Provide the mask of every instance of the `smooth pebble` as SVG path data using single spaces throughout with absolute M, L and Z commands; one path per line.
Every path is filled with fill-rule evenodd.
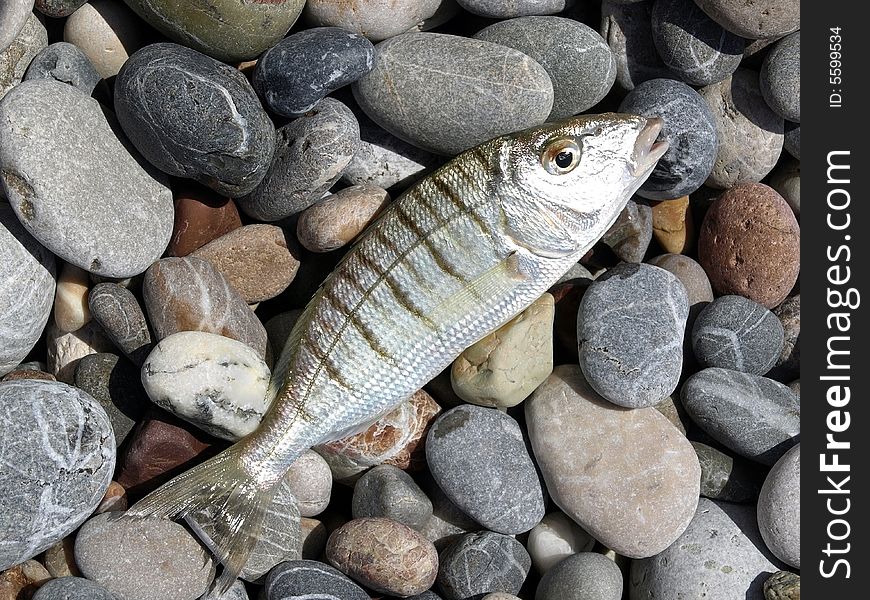
M 437 581 L 445 600 L 462 600 L 491 592 L 504 592 L 517 595 L 528 575 L 531 567 L 531 559 L 522 544 L 512 537 L 489 531 L 465 534 L 441 552 Z
M 750 464 L 740 457 L 735 458 L 713 447 L 700 442 L 692 441 L 692 445 L 698 456 L 701 467 L 701 496 L 716 500 L 741 503 L 746 503 L 756 500 L 758 493 L 758 485 L 756 481 L 756 474 Z
M 137 366 L 141 366 L 153 346 L 147 320 L 136 296 L 126 288 L 113 282 L 104 282 L 96 285 L 89 291 L 88 304 L 91 314 L 107 337 Z
M 102 78 L 86 55 L 76 45 L 66 42 L 56 42 L 43 49 L 31 62 L 27 69 L 24 80 L 39 79 L 51 79 L 68 84 L 89 95 L 94 93 Z
M 101 78 L 108 78 L 116 76 L 131 54 L 144 45 L 148 39 L 148 30 L 134 13 L 121 2 L 114 0 L 89 0 L 68 17 L 64 23 L 63 40 L 76 46 L 88 59 Z
M 355 0 L 354 10 L 348 10 L 342 5 L 331 0 L 308 0 L 305 5 L 304 14 L 305 21 L 314 26 L 335 26 L 362 35 L 373 41 L 380 41 L 408 31 L 431 18 L 451 4 L 451 0 L 402 0 L 398 2 L 390 0 Z
M 271 571 L 266 580 L 264 592 L 266 600 L 300 600 L 336 598 L 343 600 L 369 600 L 368 594 L 348 577 L 330 565 L 314 560 L 292 560 L 280 564 Z
M 22 82 L 29 64 L 48 44 L 48 33 L 41 19 L 34 13 L 28 12 L 23 25 L 4 50 L 0 51 L 0 100 L 4 97 L 9 91 Z M 6 32 L 2 31 L 0 36 L 6 37 Z
M 361 184 L 342 189 L 318 202 L 301 213 L 297 222 L 296 232 L 300 243 L 307 249 L 313 252 L 329 252 L 345 246 L 355 239 L 380 213 L 390 202 L 390 196 L 384 189 L 372 184 Z
M 758 522 L 760 533 L 770 551 L 785 563 L 797 569 L 801 569 L 800 548 L 801 533 L 800 528 L 800 444 L 797 444 L 781 457 L 768 474 L 761 489 L 758 501 Z
M 582 552 L 568 557 L 557 564 L 543 576 L 536 590 L 535 600 L 621 600 L 623 591 L 623 576 L 620 569 L 614 561 L 601 554 L 590 552 Z
M 788 121 L 800 123 L 800 33 L 796 32 L 791 34 L 774 44 L 764 59 L 760 74 L 760 87 L 762 95 L 767 103 L 774 111 Z
M 650 206 L 640 198 L 629 201 L 616 220 L 600 241 L 612 249 L 619 259 L 626 262 L 637 263 L 642 262 L 652 238 L 652 211 Z
M 148 399 L 143 390 L 140 382 L 139 369 L 128 361 L 111 353 L 96 353 L 82 357 L 76 366 L 74 378 L 75 386 L 86 392 L 97 401 L 106 412 L 111 423 L 117 447 L 123 443 L 139 420 L 143 417 L 148 407 Z
M 354 485 L 352 501 L 352 513 L 354 518 L 373 517 L 388 518 L 420 531 L 433 514 L 433 504 L 408 473 L 390 465 L 379 465 L 366 472 Z
M 758 0 L 748 3 L 743 0 L 695 0 L 698 6 L 713 19 L 719 23 L 726 29 L 740 36 L 751 39 L 762 39 L 779 38 L 800 28 L 800 4 L 798 0 Z
M 591 551 L 595 544 L 595 539 L 562 512 L 553 512 L 546 515 L 541 522 L 530 531 L 526 546 L 531 558 L 533 565 L 539 574 L 543 575 L 562 560 L 577 553 Z

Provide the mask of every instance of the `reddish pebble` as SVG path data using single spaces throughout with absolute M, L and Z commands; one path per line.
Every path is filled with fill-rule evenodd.
M 185 256 L 213 240 L 233 230 L 242 226 L 238 210 L 234 202 L 230 199 L 219 197 L 216 193 L 206 189 L 190 187 L 178 190 L 175 194 L 175 222 L 172 236 L 166 252 L 166 256 Z
M 26 369 L 16 369 L 8 373 L 0 379 L 0 381 L 9 381 L 23 379 L 32 379 L 52 381 L 56 381 L 56 378 L 51 374 L 40 370 Z

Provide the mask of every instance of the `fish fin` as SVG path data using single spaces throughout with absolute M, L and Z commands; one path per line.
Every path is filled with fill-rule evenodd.
M 262 484 L 250 477 L 241 466 L 241 446 L 236 445 L 171 480 L 138 502 L 125 513 L 125 518 L 147 518 L 184 519 L 220 561 L 224 568 L 216 583 L 216 589 L 225 592 L 240 575 L 260 535 L 266 514 L 280 481 L 274 485 Z

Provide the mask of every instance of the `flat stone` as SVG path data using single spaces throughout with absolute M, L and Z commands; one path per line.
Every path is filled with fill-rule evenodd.
M 8 204 L 0 202 L 0 255 L 3 259 L 0 263 L 0 349 L 0 375 L 6 375 L 22 361 L 38 341 L 47 323 L 52 308 L 56 285 L 55 280 L 56 265 L 54 255 L 37 242 L 23 227 Z
M 392 37 L 405 32 L 432 17 L 445 5 L 452 4 L 447 0 L 404 0 L 396 3 L 386 4 L 379 0 L 355 0 L 352 11 L 331 0 L 309 0 L 305 3 L 304 20 L 312 26 L 334 26 L 363 35 L 374 42 Z
M 173 233 L 166 251 L 166 256 L 186 256 L 195 250 L 231 231 L 242 226 L 240 216 L 235 203 L 232 199 L 220 197 L 210 189 L 187 186 L 175 191 L 174 197 L 175 219 Z
M 657 243 L 668 253 L 679 254 L 687 254 L 693 252 L 695 245 L 696 235 L 689 197 L 683 196 L 676 199 L 655 203 L 652 207 L 652 234 Z
M 553 512 L 546 515 L 541 522 L 530 531 L 526 546 L 536 571 L 542 575 L 566 558 L 578 553 L 591 551 L 595 544 L 595 540 L 577 524 L 561 512 Z
M 669 148 L 659 161 L 650 176 L 637 192 L 639 196 L 652 200 L 671 200 L 694 192 L 708 179 L 717 156 L 717 141 L 721 136 L 717 131 L 717 124 L 714 112 L 696 91 L 684 83 L 670 79 L 651 79 L 639 84 L 624 98 L 619 106 L 619 111 L 649 117 L 657 116 L 664 119 L 664 125 L 659 137 L 669 143 Z
M 107 78 L 115 76 L 131 54 L 149 41 L 148 31 L 136 15 L 125 5 L 114 0 L 89 0 L 68 17 L 64 23 L 63 40 L 79 48 L 93 65 L 100 77 Z
M 69 16 L 88 0 L 36 0 L 35 5 L 36 9 L 46 16 L 57 18 Z
M 697 4 L 712 18 L 728 30 L 740 36 L 751 39 L 765 39 L 781 37 L 800 28 L 800 15 L 799 2 L 795 0 L 759 0 L 748 4 L 742 0 L 696 0 Z
M 701 482 L 700 495 L 711 499 L 731 502 L 746 503 L 756 500 L 759 489 L 756 480 L 756 475 L 749 463 L 739 457 L 735 458 L 701 442 L 691 441 L 692 445 L 697 453 L 701 467 Z
M 196 257 L 160 259 L 147 270 L 143 282 L 143 297 L 150 322 L 158 341 L 180 331 L 200 331 L 217 334 L 240 341 L 252 347 L 264 359 L 267 352 L 267 339 L 265 328 L 244 300 L 210 262 Z
M 332 487 L 332 474 L 329 466 L 322 457 L 312 450 L 307 450 L 293 463 L 285 476 L 285 483 L 295 499 L 302 517 L 313 517 L 323 512 L 329 505 Z
M 535 600 L 621 600 L 623 592 L 623 576 L 615 562 L 601 554 L 590 552 L 583 552 L 571 556 L 558 563 L 543 576 L 536 590 Z
M 140 382 L 139 369 L 129 362 L 113 354 L 107 353 L 96 353 L 84 357 L 79 361 L 75 370 L 75 386 L 86 392 L 97 401 L 106 412 L 111 423 L 117 447 L 121 445 L 138 421 L 143 418 L 148 407 L 148 399 L 143 390 Z
M 262 221 L 277 221 L 302 211 L 318 201 L 340 177 L 342 171 L 352 158 L 359 144 L 359 126 L 353 114 L 343 103 L 331 98 L 324 98 L 315 108 L 301 117 L 278 129 L 271 163 L 261 183 L 247 195 L 238 199 L 238 206 L 249 216 Z
M 570 0 L 514 0 L 510 2 L 505 2 L 497 0 L 458 0 L 458 4 L 473 14 L 492 18 L 507 19 L 532 15 L 547 15 L 560 12 L 571 4 Z
M 78 330 L 86 324 L 91 318 L 88 302 L 90 279 L 86 271 L 69 263 L 63 263 L 57 282 L 55 298 L 54 315 L 55 324 L 61 332 L 67 333 Z
M 115 596 L 103 586 L 84 578 L 67 576 L 49 581 L 42 585 L 34 595 L 32 600 L 72 600 L 76 599 L 89 600 L 116 600 Z
M 800 444 L 797 444 L 782 456 L 773 467 L 764 482 L 758 500 L 758 524 L 761 535 L 770 551 L 782 561 L 797 569 L 801 569 L 800 547 Z
M 85 577 L 101 585 L 115 596 L 129 600 L 148 600 L 157 597 L 169 600 L 186 600 L 197 598 L 206 592 L 215 575 L 215 566 L 209 554 L 182 525 L 166 519 L 120 519 L 121 513 L 104 513 L 87 520 L 78 533 L 75 544 L 76 561 Z
M 778 192 L 786 201 L 792 209 L 798 219 L 800 216 L 800 161 L 793 159 L 785 161 L 772 172 L 768 181 L 768 185 Z
M 4 411 L 3 427 L 0 431 L 0 461 L 4 466 L 4 475 L 0 481 L 0 538 L 3 542 L 0 552 L 0 570 L 6 569 L 42 552 L 78 528 L 98 505 L 111 480 L 115 465 L 115 443 L 110 422 L 104 410 L 85 392 L 59 382 L 30 380 L 0 382 L 0 403 Z
M 80 329 L 69 333 L 64 333 L 59 330 L 54 323 L 50 322 L 46 330 L 46 338 L 48 369 L 58 380 L 73 385 L 75 371 L 81 359 L 86 356 L 102 352 L 110 352 L 114 350 L 113 345 L 105 336 L 97 322 L 91 321 Z
M 391 38 L 377 45 L 374 69 L 353 85 L 354 96 L 362 109 L 383 128 L 406 141 L 431 152 L 453 155 L 495 137 L 544 123 L 552 108 L 553 87 L 548 74 L 540 64 L 518 51 L 492 43 L 443 34 L 425 33 L 409 33 Z M 426 115 L 426 120 L 420 120 L 419 115 Z
M 554 94 L 553 108 L 547 120 L 552 121 L 563 119 L 586 111 L 601 101 L 611 89 L 616 77 L 616 64 L 613 54 L 604 39 L 593 29 L 581 22 L 568 18 L 552 16 L 527 16 L 497 22 L 476 33 L 473 38 L 503 45 L 521 52 L 539 63 L 547 72 L 553 84 Z M 548 0 L 554 3 L 566 4 L 565 0 Z M 487 1 L 494 5 L 508 6 L 504 3 Z M 538 0 L 533 3 L 540 7 L 542 1 Z
M 135 365 L 140 366 L 152 349 L 151 336 L 145 316 L 138 300 L 130 290 L 116 283 L 104 282 L 94 286 L 88 296 L 88 304 L 90 312 L 105 334 Z
M 33 8 L 34 0 L 9 0 L 0 7 L 0 52 L 5 51 L 12 43 L 18 35 L 30 16 Z
M 75 45 L 65 42 L 55 42 L 44 49 L 30 62 L 23 80 L 40 79 L 52 79 L 72 86 L 89 95 L 94 93 L 102 78 L 86 55 Z
M 303 600 L 325 598 L 340 598 L 344 600 L 369 600 L 368 594 L 354 582 L 336 569 L 322 562 L 311 560 L 295 560 L 282 563 L 269 572 L 265 586 L 265 600 Z
M 170 237 L 173 217 L 171 195 L 164 178 L 155 171 L 143 168 L 141 159 L 118 138 L 114 124 L 98 102 L 71 86 L 52 80 L 30 80 L 17 85 L 0 104 L 0 173 L 7 198 L 27 230 L 47 248 L 64 260 L 98 275 L 123 278 L 141 273 L 162 254 Z
M 514 534 L 526 532 L 540 522 L 546 512 L 541 484 L 525 445 L 520 427 L 513 418 L 497 410 L 465 404 L 445 412 L 434 422 L 426 440 L 426 459 L 433 477 L 441 489 L 460 509 L 486 528 L 499 533 Z
M 519 404 L 553 371 L 553 326 L 555 307 L 553 295 L 545 293 L 515 318 L 463 351 L 453 363 L 450 374 L 453 389 L 458 396 L 467 402 L 483 406 L 507 408 Z
M 437 580 L 445 600 L 461 600 L 491 592 L 504 592 L 516 595 L 525 581 L 531 567 L 531 559 L 521 543 L 507 535 L 486 531 L 487 532 L 465 534 L 441 553 Z
M 697 457 L 688 440 L 660 413 L 653 408 L 626 410 L 608 403 L 587 384 L 578 366 L 558 366 L 525 404 L 525 416 L 532 448 L 552 501 L 601 543 L 622 555 L 633 558 L 651 556 L 665 549 L 683 532 L 693 515 L 699 493 L 700 469 Z M 624 443 L 629 435 L 631 444 Z
M 778 570 L 771 561 L 773 557 L 766 550 L 755 523 L 755 511 L 754 507 L 714 501 L 701 497 L 695 515 L 688 527 L 678 540 L 656 556 L 632 562 L 628 587 L 630 600 L 640 600 L 644 598 L 704 598 L 708 600 L 731 600 L 735 599 L 762 600 L 762 587 L 767 574 Z
M 772 46 L 763 63 L 760 74 L 760 87 L 762 95 L 767 103 L 773 111 L 788 121 L 800 123 L 800 35 L 798 31 L 787 36 Z
M 629 201 L 609 230 L 604 235 L 600 241 L 609 246 L 621 260 L 626 262 L 641 263 L 652 238 L 652 216 L 651 207 L 640 199 L 636 201 Z
M 764 584 L 764 600 L 800 600 L 800 575 L 787 571 L 778 571 L 769 577 Z
M 607 42 L 614 56 L 616 67 L 616 85 L 624 91 L 629 91 L 642 82 L 652 79 L 677 77 L 664 63 L 660 57 L 654 44 L 651 21 L 652 2 L 624 2 L 620 0 L 603 0 L 601 7 L 601 24 L 600 33 Z
M 675 276 L 663 269 L 646 264 L 635 265 L 623 263 L 595 280 L 583 296 L 577 316 L 577 331 L 580 365 L 589 384 L 609 402 L 630 408 L 653 406 L 676 390 L 682 368 L 683 338 L 689 307 L 686 289 Z M 624 327 L 626 317 L 632 319 L 633 327 Z
M 9 91 L 22 82 L 29 64 L 48 44 L 48 36 L 47 31 L 40 18 L 34 13 L 28 11 L 20 28 L 15 24 L 9 23 L 18 29 L 17 33 L 9 40 L 8 35 L 8 31 L 0 28 L 0 37 L 8 39 L 10 43 L 4 43 L 0 47 L 4 48 L 0 53 L 0 100 L 4 97 Z M 11 7 L 7 9 L 5 8 L 1 10 L 19 10 Z M 14 0 L 14 4 L 20 0 Z
M 347 245 L 359 235 L 380 213 L 390 202 L 390 196 L 384 189 L 372 184 L 350 186 L 330 195 L 302 212 L 297 222 L 296 233 L 300 243 L 307 249 L 313 252 L 329 252 Z
M 388 518 L 420 531 L 432 515 L 433 511 L 432 502 L 408 474 L 392 465 L 379 465 L 364 474 L 355 484 L 352 499 L 352 514 L 355 519 L 367 517 Z
M 739 455 L 767 465 L 772 465 L 792 446 L 797 443 L 800 432 L 800 405 L 795 395 L 783 384 L 759 376 L 718 368 L 708 368 L 695 374 L 686 381 L 681 391 L 682 402 L 694 422 L 714 439 Z
M 784 382 L 800 375 L 800 348 L 801 308 L 800 294 L 789 297 L 773 310 L 783 327 L 785 335 L 785 340 L 782 351 L 769 375 L 773 379 Z

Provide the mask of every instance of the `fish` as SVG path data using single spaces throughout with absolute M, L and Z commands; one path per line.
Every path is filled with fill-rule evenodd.
M 226 590 L 243 570 L 262 527 L 264 516 L 291 464 L 309 448 L 357 433 L 400 404 L 454 361 L 463 350 L 516 316 L 549 288 L 605 234 L 669 146 L 657 139 L 664 123 L 661 118 L 610 113 L 579 116 L 499 137 L 461 153 L 402 194 L 363 233 L 315 293 L 295 325 L 276 364 L 267 394 L 272 401 L 257 430 L 221 453 L 173 479 L 135 504 L 124 516 L 131 518 L 185 519 L 224 566 L 216 587 Z

